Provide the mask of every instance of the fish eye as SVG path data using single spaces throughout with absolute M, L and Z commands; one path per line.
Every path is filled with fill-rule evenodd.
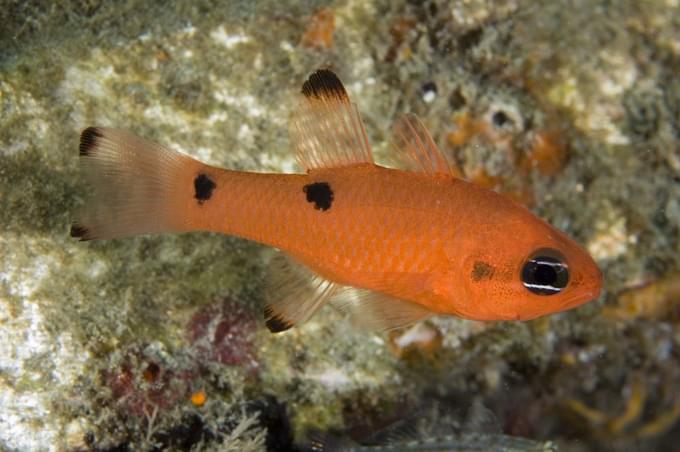
M 569 272 L 566 260 L 562 254 L 555 249 L 544 248 L 536 251 L 525 261 L 521 273 L 521 278 L 524 286 L 533 293 L 539 295 L 551 295 L 559 293 L 569 284 Z

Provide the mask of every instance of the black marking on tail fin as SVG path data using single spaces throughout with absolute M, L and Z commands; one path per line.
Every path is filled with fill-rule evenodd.
M 325 99 L 349 103 L 349 97 L 342 83 L 335 73 L 327 69 L 320 69 L 309 76 L 308 80 L 304 82 L 302 89 L 302 93 L 306 98 Z
M 97 140 L 103 136 L 102 132 L 99 128 L 95 127 L 88 127 L 82 132 L 80 140 L 79 151 L 79 156 L 86 156 L 90 154 L 92 149 L 96 146 Z
M 201 173 L 194 179 L 195 197 L 198 201 L 200 205 L 211 198 L 213 191 L 216 187 L 215 183 L 207 174 Z
M 82 241 L 90 240 L 89 236 L 88 238 L 88 233 L 89 233 L 88 229 L 82 226 L 77 223 L 73 223 L 71 227 L 70 234 L 71 237 L 78 238 Z
M 306 200 L 311 203 L 313 203 L 316 210 L 327 211 L 331 206 L 334 199 L 334 194 L 330 186 L 327 182 L 318 182 L 303 186 L 303 191 L 306 195 Z
M 264 310 L 264 316 L 267 328 L 273 333 L 277 333 L 285 331 L 293 327 L 294 325 L 275 314 L 270 306 L 266 306 Z

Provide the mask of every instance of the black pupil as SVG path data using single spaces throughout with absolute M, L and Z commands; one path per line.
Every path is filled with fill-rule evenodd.
M 535 281 L 539 284 L 546 285 L 553 285 L 556 281 L 557 277 L 557 273 L 552 265 L 547 264 L 543 263 L 537 263 L 534 272 L 534 277 Z
M 558 293 L 569 283 L 569 273 L 566 264 L 561 260 L 555 257 L 539 255 L 531 258 L 525 264 L 522 271 L 522 280 L 525 287 L 532 292 L 539 295 L 550 295 Z

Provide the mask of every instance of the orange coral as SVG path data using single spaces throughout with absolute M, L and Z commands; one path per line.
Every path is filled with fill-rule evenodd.
M 650 387 L 641 376 L 635 376 L 629 384 L 629 395 L 621 413 L 609 414 L 590 407 L 577 399 L 567 399 L 562 402 L 564 407 L 586 421 L 595 434 L 603 438 L 626 438 L 630 441 L 662 435 L 673 427 L 680 417 L 680 402 L 677 398 L 670 403 L 667 411 L 662 412 L 648 422 L 639 425 L 645 412 L 645 405 L 649 397 Z
M 624 292 L 617 297 L 617 306 L 607 306 L 602 313 L 607 317 L 618 320 L 628 320 L 642 318 L 654 320 L 665 319 L 672 317 L 678 318 L 680 313 L 680 277 L 676 272 L 661 279 L 641 287 L 631 289 Z
M 468 177 L 469 181 L 475 184 L 488 189 L 495 189 L 499 187 L 502 183 L 502 179 L 498 176 L 492 176 L 483 168 L 480 167 L 475 170 L 475 172 Z
M 512 133 L 506 130 L 499 130 L 487 121 L 472 117 L 467 111 L 455 116 L 454 121 L 455 129 L 447 134 L 447 142 L 454 147 L 459 147 L 477 143 L 491 146 L 499 152 L 505 152 L 509 161 L 515 168 L 514 174 L 519 175 L 519 179 L 515 180 L 509 175 L 491 175 L 481 166 L 467 170 L 465 175 L 470 181 L 486 188 L 497 190 L 526 206 L 531 206 L 536 203 L 528 175 L 531 170 L 535 169 L 545 176 L 553 176 L 563 169 L 567 159 L 568 148 L 561 132 L 555 129 L 547 129 L 537 132 L 529 148 L 523 157 L 517 161 Z
M 320 49 L 330 49 L 333 45 L 334 39 L 335 19 L 333 11 L 327 7 L 316 12 L 311 18 L 301 39 L 301 43 L 304 47 Z
M 408 46 L 401 47 L 408 34 L 417 24 L 417 19 L 410 17 L 397 17 L 395 21 L 391 24 L 389 32 L 392 38 L 392 42 L 385 56 L 385 61 L 389 62 L 393 62 L 398 59 L 402 60 L 410 58 L 412 54 L 412 49 Z
M 448 134 L 447 138 L 450 144 L 454 146 L 460 146 L 465 144 L 475 136 L 483 133 L 488 129 L 488 125 L 485 121 L 480 121 L 470 117 L 469 113 L 464 113 L 457 116 L 454 120 L 456 127 L 456 129 Z
M 204 390 L 200 390 L 191 394 L 190 400 L 193 405 L 199 407 L 204 405 L 207 399 L 207 396 Z
M 546 130 L 536 134 L 531 147 L 528 152 L 526 160 L 523 162 L 526 169 L 536 168 L 542 174 L 548 176 L 553 176 L 561 171 L 567 159 L 567 147 L 561 133 L 556 130 Z

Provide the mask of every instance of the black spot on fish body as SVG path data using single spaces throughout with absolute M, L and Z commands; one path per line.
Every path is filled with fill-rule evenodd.
M 483 279 L 491 279 L 494 273 L 494 267 L 487 263 L 482 261 L 475 261 L 471 276 L 474 281 L 479 281 Z
M 201 173 L 194 179 L 195 197 L 198 201 L 200 205 L 211 198 L 213 191 L 216 187 L 215 183 L 208 175 Z
M 323 211 L 329 210 L 334 199 L 334 195 L 329 184 L 326 182 L 315 182 L 317 183 L 308 184 L 303 187 L 303 191 L 306 195 L 307 202 L 313 203 L 315 209 Z

